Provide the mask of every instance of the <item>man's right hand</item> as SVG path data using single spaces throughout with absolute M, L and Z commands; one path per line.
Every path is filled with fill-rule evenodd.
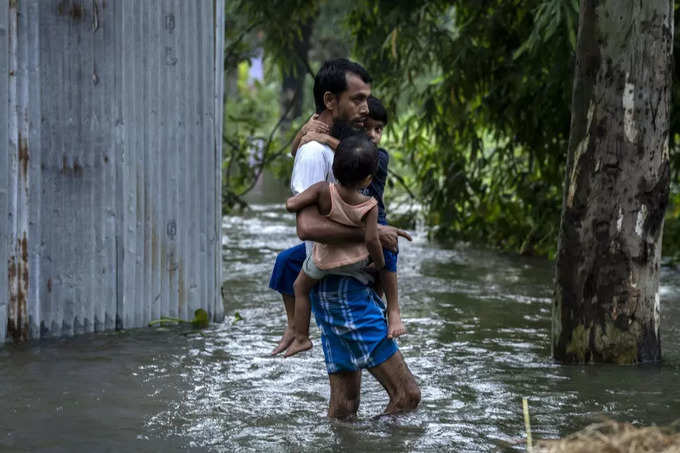
M 407 239 L 407 240 L 412 241 L 412 237 L 406 232 L 398 228 L 387 225 L 378 225 L 378 233 L 381 244 L 386 249 L 398 252 L 398 237 L 400 236 Z

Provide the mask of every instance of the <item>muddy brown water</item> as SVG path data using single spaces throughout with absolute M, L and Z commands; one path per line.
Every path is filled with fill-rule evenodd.
M 551 264 L 545 260 L 525 258 L 467 246 L 446 248 L 428 241 L 423 233 L 416 233 L 414 243 L 402 243 L 398 269 L 402 311 L 409 333 L 400 340 L 400 347 L 422 390 L 422 404 L 416 412 L 402 416 L 375 419 L 387 402 L 385 393 L 369 374 L 364 372 L 359 420 L 353 423 L 331 421 L 325 417 L 329 392 L 317 327 L 312 326 L 313 351 L 290 359 L 268 356 L 283 328 L 285 319 L 279 296 L 266 287 L 277 251 L 297 243 L 292 219 L 279 202 L 262 199 L 246 214 L 224 217 L 224 276 L 226 283 L 226 321 L 199 332 L 180 328 L 144 329 L 1 347 L 0 352 L 0 451 L 353 451 L 438 451 L 481 452 L 525 449 L 521 397 L 528 396 L 534 439 L 564 436 L 603 416 L 641 424 L 669 424 L 680 417 L 680 273 L 667 268 L 661 273 L 663 364 L 650 366 L 561 366 L 550 358 Z

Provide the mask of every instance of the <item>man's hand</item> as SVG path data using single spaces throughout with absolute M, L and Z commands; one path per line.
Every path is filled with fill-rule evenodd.
M 394 252 L 398 252 L 398 237 L 400 236 L 407 239 L 407 240 L 412 241 L 412 237 L 406 232 L 395 227 L 387 225 L 378 225 L 378 233 L 380 241 L 383 247 Z

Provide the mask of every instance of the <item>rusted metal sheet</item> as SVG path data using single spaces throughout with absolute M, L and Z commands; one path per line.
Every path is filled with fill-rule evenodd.
M 6 48 L 0 48 L 0 77 L 7 77 L 6 111 L 0 112 L 0 136 L 8 145 L 8 152 L 0 155 L 0 188 L 0 209 L 9 213 L 9 222 L 0 229 L 0 254 L 9 258 L 0 267 L 0 272 L 8 276 L 6 287 L 0 282 L 0 321 L 0 339 L 18 340 L 142 326 L 164 315 L 191 318 L 196 308 L 206 309 L 214 320 L 222 320 L 223 310 L 219 289 L 221 267 L 220 212 L 222 111 L 223 1 L 145 0 L 87 0 L 0 2 L 0 35 Z
M 207 288 L 220 288 L 217 297 L 215 316 L 221 319 L 224 317 L 224 307 L 222 302 L 221 287 L 223 281 L 222 268 L 222 158 L 224 99 L 224 66 L 223 61 L 224 51 L 225 19 L 225 3 L 221 0 L 213 0 L 213 7 L 214 11 L 213 18 L 215 42 L 215 53 L 213 59 L 214 73 L 212 79 L 214 86 L 213 94 L 214 98 L 214 136 L 212 142 L 214 146 L 214 154 L 211 163 L 215 176 L 211 179 L 210 174 L 206 174 L 206 178 L 215 186 L 208 187 L 215 198 L 209 205 L 210 216 L 208 221 L 212 227 L 208 244 L 208 252 L 211 256 L 212 269 L 208 269 L 209 279 Z
M 0 150 L 0 274 L 0 344 L 6 336 L 9 292 L 8 284 L 9 230 L 9 222 L 8 218 L 9 206 L 8 194 L 9 190 L 9 150 L 4 145 Z M 9 61 L 8 2 L 4 1 L 0 3 L 0 86 L 9 88 Z M 9 126 L 8 90 L 0 89 L 0 143 L 9 144 L 8 130 Z
M 26 62 L 25 71 L 27 78 L 22 84 L 22 96 L 26 103 L 23 107 L 23 129 L 22 136 L 26 137 L 23 155 L 20 151 L 20 160 L 26 167 L 27 180 L 24 223 L 28 232 L 27 238 L 41 238 L 42 225 L 40 221 L 42 210 L 42 188 L 41 184 L 39 151 L 30 154 L 32 144 L 39 144 L 41 140 L 41 127 L 31 127 L 28 119 L 40 119 L 41 90 L 39 66 L 40 62 L 38 50 L 40 46 L 39 33 L 39 23 L 34 20 L 29 20 L 30 17 L 38 17 L 39 4 L 33 1 L 22 6 L 20 18 L 21 30 L 25 29 L 25 34 L 21 35 L 21 41 L 32 42 L 31 45 L 20 46 L 23 50 L 21 57 Z M 28 263 L 28 276 L 25 281 L 28 286 L 26 293 L 29 337 L 35 338 L 39 336 L 38 324 L 41 296 L 41 288 L 39 284 L 30 284 L 31 280 L 38 283 L 41 279 L 41 241 L 27 241 Z M 28 301 L 38 301 L 30 305 Z
M 25 26 L 20 27 L 20 16 L 23 22 L 24 16 L 19 14 L 19 6 L 16 1 L 10 1 L 8 18 L 9 38 L 9 141 L 9 206 L 8 277 L 9 294 L 7 312 L 7 336 L 16 341 L 26 341 L 29 336 L 29 328 L 27 303 L 30 278 L 28 258 L 28 193 L 30 189 L 28 163 L 30 158 L 28 139 L 27 59 L 25 57 L 30 46 L 25 40 L 27 31 Z

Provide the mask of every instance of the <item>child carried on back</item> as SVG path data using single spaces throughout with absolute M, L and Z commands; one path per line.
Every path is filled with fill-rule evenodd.
M 286 205 L 287 211 L 296 212 L 310 205 L 317 205 L 320 213 L 337 222 L 348 226 L 365 228 L 365 243 L 320 244 L 315 242 L 312 252 L 306 259 L 294 284 L 295 302 L 295 339 L 286 351 L 285 357 L 310 349 L 312 345 L 309 335 L 310 309 L 309 292 L 318 281 L 328 274 L 342 275 L 353 277 L 365 284 L 371 283 L 371 276 L 365 271 L 371 260 L 376 271 L 380 271 L 385 265 L 384 255 L 378 236 L 378 208 L 376 199 L 361 193 L 371 182 L 378 165 L 378 149 L 366 136 L 362 134 L 351 136 L 342 140 L 336 149 L 332 167 L 334 176 L 338 183 L 318 182 L 303 192 L 288 199 Z

